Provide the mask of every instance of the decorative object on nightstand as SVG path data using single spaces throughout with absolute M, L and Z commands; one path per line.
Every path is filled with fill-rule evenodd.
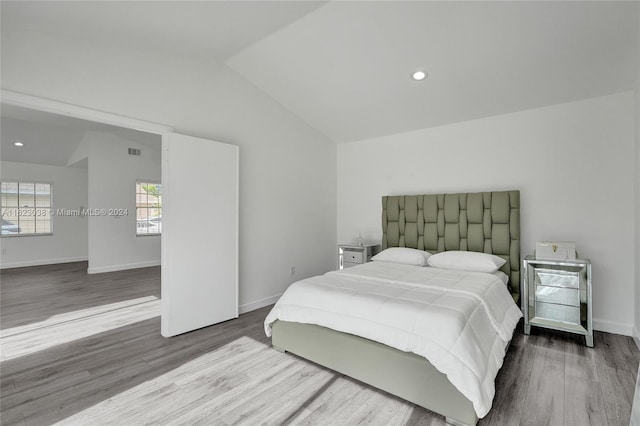
M 570 332 L 584 335 L 587 347 L 593 347 L 591 262 L 587 259 L 540 259 L 533 256 L 527 256 L 523 262 L 523 295 L 524 329 L 525 334 L 529 334 L 532 326 Z
M 359 242 L 355 245 L 351 244 L 340 244 L 338 247 L 338 261 L 339 269 L 342 269 L 354 266 L 368 262 L 371 258 L 380 251 L 380 244 L 368 244 Z
M 577 256 L 576 255 L 575 242 L 542 241 L 536 243 L 535 258 L 538 260 L 544 259 L 555 260 L 575 260 Z

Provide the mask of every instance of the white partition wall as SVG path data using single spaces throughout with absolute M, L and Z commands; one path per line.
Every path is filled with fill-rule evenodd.
M 237 146 L 171 133 L 163 134 L 162 171 L 163 193 L 162 274 L 162 309 L 161 332 L 164 337 L 172 336 L 238 317 L 238 194 L 239 150 Z

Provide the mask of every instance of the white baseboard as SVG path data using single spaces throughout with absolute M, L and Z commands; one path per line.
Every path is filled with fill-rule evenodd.
M 633 336 L 633 331 L 634 327 L 633 324 L 628 324 L 598 319 L 593 319 L 593 329 L 599 331 L 628 336 Z
M 632 336 L 639 350 L 640 350 L 640 330 L 639 330 L 635 327 L 634 326 Z M 640 376 L 640 370 L 639 372 L 639 378 Z
M 114 265 L 99 267 L 90 267 L 86 270 L 88 274 L 94 274 L 101 273 L 118 271 L 148 267 L 157 266 L 161 264 L 160 260 L 155 260 L 153 261 L 149 261 L 126 264 Z
M 75 262 L 86 261 L 89 259 L 86 257 L 72 257 L 70 258 L 48 259 L 43 259 L 33 260 L 18 262 L 7 262 L 9 263 L 1 262 L 0 265 L 0 269 L 18 268 L 22 267 L 39 266 Z
M 253 311 L 266 306 L 273 304 L 280 298 L 281 294 L 279 294 L 266 298 L 260 299 L 256 301 L 243 304 L 239 306 L 239 313 L 241 314 Z

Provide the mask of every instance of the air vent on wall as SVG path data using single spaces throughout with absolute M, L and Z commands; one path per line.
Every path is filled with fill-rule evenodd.
M 131 155 L 140 156 L 141 154 L 141 150 L 139 149 L 132 148 L 128 148 L 128 154 Z

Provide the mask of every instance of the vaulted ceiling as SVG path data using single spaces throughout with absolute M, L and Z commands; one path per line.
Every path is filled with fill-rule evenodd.
M 638 75 L 639 35 L 639 2 L 521 2 L 341 1 L 327 2 L 287 1 L 138 2 L 2 2 L 2 32 L 17 29 L 52 33 L 177 56 L 187 56 L 226 64 L 336 143 L 347 142 L 593 97 L 632 89 Z M 429 77 L 419 83 L 410 78 L 412 71 L 423 68 Z
M 603 2 L 480 2 L 337 2 L 327 4 L 233 56 L 227 63 L 259 87 L 337 142 L 353 141 L 592 97 L 631 89 L 637 76 L 638 34 L 637 3 Z M 428 78 L 418 83 L 409 77 L 417 69 L 428 71 Z

